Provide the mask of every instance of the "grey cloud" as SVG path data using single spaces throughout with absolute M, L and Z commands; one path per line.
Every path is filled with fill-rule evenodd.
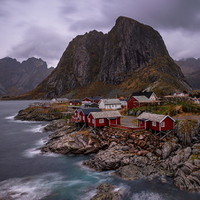
M 88 6 L 88 9 L 86 9 L 82 12 L 78 9 L 80 1 L 71 2 L 66 4 L 66 1 L 61 1 L 64 2 L 61 10 L 61 14 L 64 19 L 70 19 L 72 20 L 67 22 L 70 24 L 70 30 L 75 31 L 80 30 L 87 31 L 95 29 L 101 30 L 109 29 L 114 25 L 114 21 L 120 16 L 125 16 L 130 17 L 136 20 L 149 25 L 157 29 L 176 29 L 181 28 L 185 30 L 196 31 L 200 30 L 200 0 L 177 0 L 173 1 L 149 0 L 148 1 L 144 0 L 102 0 L 100 1 L 96 1 L 101 17 L 99 17 L 99 13 L 93 12 L 93 7 Z M 74 19 L 72 15 L 81 17 L 78 20 Z M 87 0 L 88 4 L 91 2 Z
M 139 0 L 126 0 L 122 1 L 118 0 L 111 0 L 104 3 L 104 7 L 103 12 L 108 17 L 116 18 L 121 15 L 127 16 L 154 27 L 156 28 L 169 29 L 178 28 L 199 30 L 200 28 L 200 18 L 199 20 L 200 12 L 200 0 L 182 0 L 170 1 L 150 0 L 146 1 L 142 0 L 138 1 Z
M 16 45 L 12 47 L 12 48 L 8 53 L 9 56 L 14 57 L 21 59 L 24 59 L 35 56 L 36 57 L 40 57 L 45 60 L 58 60 L 61 56 L 67 45 L 67 38 L 63 38 L 61 35 L 54 31 L 50 29 L 44 29 L 40 27 L 31 27 L 25 34 L 23 38 L 23 41 Z

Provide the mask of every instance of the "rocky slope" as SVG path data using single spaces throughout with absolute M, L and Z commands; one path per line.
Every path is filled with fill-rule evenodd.
M 194 126 L 193 122 L 186 122 L 191 124 L 190 128 L 186 130 L 184 124 L 180 124 L 175 131 L 175 137 L 173 133 L 167 137 L 160 139 L 160 137 L 153 134 L 149 131 L 144 131 L 136 132 L 117 129 L 105 127 L 101 130 L 94 133 L 92 129 L 86 129 L 77 131 L 75 128 L 64 124 L 60 126 L 61 122 L 59 120 L 58 124 L 61 128 L 54 131 L 49 137 L 49 141 L 42 147 L 40 149 L 42 153 L 52 152 L 64 154 L 90 154 L 97 153 L 94 157 L 89 160 L 83 162 L 83 164 L 99 171 L 108 170 L 115 170 L 114 174 L 126 180 L 132 181 L 137 179 L 141 179 L 147 177 L 151 180 L 158 175 L 161 176 L 161 181 L 165 182 L 165 176 L 172 177 L 174 180 L 174 184 L 182 190 L 195 191 L 200 191 L 200 153 L 199 132 L 198 123 Z M 182 140 L 185 135 L 189 132 L 193 133 L 189 144 Z
M 54 68 L 47 68 L 47 64 L 43 60 L 34 58 L 29 58 L 28 60 L 24 61 L 21 63 L 19 62 L 15 59 L 9 57 L 5 57 L 7 58 L 0 59 L 0 96 L 11 96 L 20 95 L 25 93 L 33 89 L 42 81 L 52 72 Z
M 186 82 L 184 76 L 179 68 L 170 57 L 160 34 L 151 27 L 140 23 L 132 19 L 124 17 L 119 17 L 116 21 L 115 25 L 106 35 L 101 32 L 93 31 L 78 36 L 71 41 L 62 56 L 57 67 L 50 76 L 49 76 L 34 90 L 19 98 L 52 98 L 64 95 L 69 98 L 101 95 L 107 97 L 115 97 L 119 95 L 129 96 L 134 91 L 138 91 L 146 89 L 154 91 L 158 93 L 167 93 L 175 91 L 191 90 L 191 88 Z
M 200 74 L 200 58 L 197 59 L 193 58 L 189 58 L 187 59 L 183 59 L 176 61 L 175 61 L 177 65 L 179 65 L 189 84 L 195 89 L 196 89 L 200 90 L 200 78 L 199 80 Z

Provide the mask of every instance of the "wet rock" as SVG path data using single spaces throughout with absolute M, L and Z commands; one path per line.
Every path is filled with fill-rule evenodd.
M 129 164 L 132 159 L 133 156 L 134 158 L 134 155 L 129 153 L 129 151 L 123 151 L 123 147 L 119 145 L 117 145 L 113 147 L 105 150 L 104 151 L 100 151 L 91 159 L 83 162 L 83 164 L 100 171 L 105 170 L 114 170 L 118 168 L 122 165 Z
M 173 155 L 172 162 L 173 165 L 177 165 L 181 162 L 182 158 L 181 160 L 181 155 L 175 155 L 174 157 Z
M 194 159 L 194 165 L 195 165 L 200 168 L 200 160 L 198 159 Z
M 96 195 L 89 200 L 119 200 L 121 196 L 119 189 L 118 191 L 115 191 L 115 189 L 116 187 L 108 183 L 104 183 L 100 184 L 97 188 L 98 191 Z
M 138 139 L 141 140 L 145 139 L 144 138 L 143 134 L 142 136 L 141 134 Z
M 192 154 L 198 155 L 199 153 L 200 155 L 200 144 L 194 144 L 192 147 Z
M 150 152 L 146 150 L 141 150 L 143 151 L 138 151 L 137 154 L 137 156 L 144 156 Z
M 177 136 L 180 141 L 181 142 L 186 146 L 190 146 L 192 143 L 193 138 L 192 140 L 192 138 L 197 136 L 199 132 L 199 125 L 197 121 L 193 120 L 183 120 L 179 122 L 176 127 L 175 131 Z
M 162 156 L 162 151 L 160 149 L 156 149 L 155 152 L 156 155 L 160 157 Z
M 44 128 L 45 131 L 56 131 L 54 130 L 59 129 L 65 126 L 66 125 L 66 121 L 63 119 L 58 119 L 60 120 L 56 120 L 52 122 L 46 126 Z
M 130 148 L 127 146 L 122 146 L 121 149 L 123 151 L 129 151 Z
M 165 142 L 163 146 L 162 147 L 162 158 L 165 159 L 170 155 L 172 151 L 175 151 L 178 147 L 179 146 L 175 143 L 170 141 L 169 142 Z
M 140 179 L 155 173 L 159 170 L 155 168 L 157 167 L 155 167 L 151 165 L 146 165 L 142 167 L 138 166 L 134 164 L 131 164 L 126 166 L 121 167 L 115 171 L 115 174 L 119 176 L 124 179 L 129 180 L 133 180 Z

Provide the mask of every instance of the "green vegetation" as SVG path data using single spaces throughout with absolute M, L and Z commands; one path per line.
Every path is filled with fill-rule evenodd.
M 71 119 L 71 118 L 73 114 L 69 114 L 65 116 L 61 119 L 68 120 L 66 119 Z
M 163 114 L 163 115 L 167 114 L 171 116 L 175 116 L 177 112 L 177 114 L 189 113 L 196 114 L 200 114 L 200 106 L 191 102 L 183 102 L 181 101 L 176 104 L 176 103 L 169 102 L 159 106 L 159 105 L 146 106 L 142 107 L 134 108 L 130 110 L 133 111 L 135 114 L 139 109 L 141 112 L 148 111 L 149 111 L 156 114 Z

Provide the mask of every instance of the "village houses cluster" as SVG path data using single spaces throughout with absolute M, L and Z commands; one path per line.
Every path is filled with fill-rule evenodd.
M 122 109 L 128 109 L 126 110 L 132 109 L 137 107 L 146 106 L 153 104 L 160 105 L 161 101 L 158 98 L 154 92 L 138 92 L 133 94 L 127 99 L 120 98 L 118 99 L 104 99 L 99 96 L 95 97 L 87 97 L 81 100 L 75 99 L 77 100 L 58 99 L 51 100 L 58 103 L 69 102 L 70 106 L 74 108 L 74 114 L 72 117 L 72 121 L 76 124 L 84 125 L 96 128 L 106 126 L 127 128 L 128 129 L 150 129 L 158 131 L 162 131 L 171 130 L 174 128 L 175 120 L 168 115 L 161 115 L 144 112 L 137 117 L 137 128 L 125 127 L 121 122 L 122 117 L 119 111 Z
M 158 98 L 154 92 L 135 92 L 127 99 L 122 98 L 116 99 L 104 99 L 99 96 L 93 97 L 87 97 L 81 100 L 77 99 L 73 100 L 64 99 L 66 98 L 53 99 L 52 102 L 56 103 L 60 103 L 69 102 L 70 107 L 74 108 L 74 114 L 72 117 L 72 121 L 76 124 L 84 125 L 96 128 L 106 126 L 121 127 L 129 129 L 149 129 L 157 131 L 165 131 L 174 129 L 175 120 L 167 114 L 165 115 L 154 114 L 146 112 L 141 113 L 137 118 L 137 128 L 124 127 L 121 123 L 121 119 L 122 117 L 119 111 L 122 109 L 128 110 L 139 107 L 153 105 L 161 105 L 162 101 Z M 188 94 L 178 93 L 174 93 L 174 95 L 166 96 L 166 99 L 171 99 L 179 97 L 182 98 L 189 98 Z M 199 104 L 199 99 L 195 98 L 190 99 L 195 103 Z

